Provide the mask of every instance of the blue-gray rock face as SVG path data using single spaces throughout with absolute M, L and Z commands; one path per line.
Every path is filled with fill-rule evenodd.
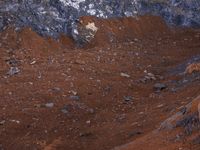
M 165 19 L 167 23 L 174 25 L 178 25 L 200 27 L 200 0 L 122 0 L 68 0 L 3 0 L 5 1 L 0 0 L 0 27 L 1 31 L 5 27 L 9 25 L 15 26 L 17 29 L 26 26 L 33 28 L 37 32 L 42 35 L 46 35 L 56 37 L 61 33 L 71 35 L 75 27 L 76 21 L 80 16 L 89 15 L 105 18 L 114 17 L 133 16 L 147 14 L 160 15 Z
M 146 14 L 144 13 L 150 13 L 156 15 L 162 16 L 166 21 L 168 23 L 173 25 L 186 26 L 199 27 L 200 25 L 200 1 L 198 0 L 151 0 L 142 0 L 141 2 L 140 13 Z

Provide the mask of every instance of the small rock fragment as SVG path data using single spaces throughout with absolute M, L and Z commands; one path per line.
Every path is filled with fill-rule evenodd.
M 61 91 L 61 88 L 57 87 L 55 87 L 51 89 L 49 90 L 56 93 Z
M 68 105 L 65 105 L 61 110 L 61 112 L 65 114 L 69 113 L 69 109 Z
M 130 78 L 130 77 L 131 76 L 126 73 L 121 73 L 119 74 L 123 77 Z
M 124 96 L 124 100 L 127 102 L 132 101 L 134 98 L 131 96 Z
M 11 76 L 19 73 L 20 71 L 21 70 L 17 67 L 11 67 L 7 74 Z
M 161 91 L 167 88 L 167 85 L 166 85 L 162 83 L 157 83 L 155 84 L 154 85 L 154 90 L 159 91 Z
M 49 108 L 53 108 L 54 107 L 54 103 L 47 103 L 46 102 L 45 107 Z
M 91 133 L 93 132 L 83 132 L 85 133 L 80 133 L 79 136 L 82 137 L 86 137 L 94 135 Z
M 80 97 L 78 96 L 73 95 L 71 96 L 70 97 L 71 100 L 76 100 L 76 101 L 80 100 Z
M 87 122 L 86 120 L 86 124 L 90 124 L 91 122 L 89 119 Z
M 87 111 L 91 114 L 94 114 L 95 112 L 95 110 L 91 108 L 90 107 Z
M 164 107 L 164 104 L 159 104 L 161 105 L 157 105 L 157 108 L 161 108 Z
M 40 104 L 35 104 L 34 107 L 39 108 L 43 106 Z
M 63 108 L 62 110 L 61 108 L 61 112 L 65 114 L 69 113 L 68 112 L 67 109 Z
M 72 90 L 68 92 L 71 93 L 74 95 L 77 95 L 79 93 L 76 91 Z
M 76 60 L 75 63 L 75 64 L 84 65 L 86 64 L 85 61 L 80 60 Z
M 0 121 L 0 125 L 4 125 L 6 121 L 5 120 L 1 120 L 3 121 Z
M 143 134 L 143 132 L 141 131 L 133 131 L 129 133 L 129 137 L 132 137 Z
M 35 60 L 31 62 L 30 65 L 33 65 L 37 62 Z
M 20 124 L 20 121 L 18 120 L 10 120 L 10 121 L 15 123 Z

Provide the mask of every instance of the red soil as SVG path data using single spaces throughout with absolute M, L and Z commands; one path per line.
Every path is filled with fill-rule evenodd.
M 60 149 L 67 150 L 108 150 L 136 140 L 137 144 L 129 149 L 134 150 L 142 149 L 149 150 L 157 150 L 163 148 L 167 150 L 176 150 L 180 144 L 185 149 L 199 150 L 199 144 L 190 144 L 191 140 L 186 138 L 178 142 L 173 138 L 177 131 L 159 134 L 155 133 L 151 134 L 153 130 L 157 129 L 164 120 L 173 114 L 200 94 L 199 80 L 191 80 L 187 84 L 175 85 L 171 81 L 182 81 L 183 75 L 171 74 L 170 71 L 186 60 L 200 53 L 200 31 L 191 29 L 172 30 L 168 28 L 160 18 L 147 16 L 137 19 L 128 18 L 105 20 L 99 20 L 95 18 L 87 17 L 83 19 L 84 24 L 93 20 L 99 29 L 96 35 L 87 48 L 76 48 L 72 40 L 67 37 L 62 36 L 59 40 L 55 40 L 41 37 L 29 29 L 25 29 L 17 33 L 11 29 L 0 33 L 0 124 L 0 148 L 11 150 L 43 149 L 48 150 Z M 154 92 L 153 85 L 158 82 L 166 83 L 168 88 L 158 93 Z M 144 72 L 152 73 L 156 76 L 156 80 L 149 80 L 145 83 L 139 81 L 148 73 Z M 13 76 L 6 75 L 11 67 L 16 67 L 21 71 Z M 75 101 L 69 97 L 77 94 L 81 98 Z M 120 75 L 123 72 L 131 77 L 124 77 Z M 125 100 L 127 96 L 131 96 L 133 100 Z M 175 86 L 177 89 L 175 93 L 171 89 Z M 160 137 L 169 136 L 168 140 Z M 149 140 L 151 141 L 149 145 L 147 144 Z M 166 144 L 171 147 L 165 147 Z M 46 107 L 45 104 L 51 105 Z

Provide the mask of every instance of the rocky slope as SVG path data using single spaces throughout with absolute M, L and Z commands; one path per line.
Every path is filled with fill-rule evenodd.
M 20 27 L 29 26 L 42 35 L 46 35 L 56 37 L 61 33 L 64 33 L 70 35 L 76 34 L 76 26 L 77 20 L 81 16 L 90 15 L 103 18 L 118 17 L 143 15 L 148 13 L 162 16 L 168 23 L 173 25 L 194 26 L 200 26 L 200 2 L 197 0 L 132 0 L 123 0 L 125 1 L 117 0 L 113 1 L 109 0 L 99 0 L 95 1 L 91 0 L 5 0 L 0 0 L 0 30 L 4 29 L 7 25 L 14 25 L 18 29 Z
M 0 150 L 6 149 L 10 150 L 37 149 L 52 150 L 56 149 L 89 150 L 109 150 L 113 148 L 124 150 L 199 150 L 200 146 L 200 85 L 200 55 L 199 51 L 200 45 L 200 30 L 192 28 L 169 28 L 162 18 L 170 25 L 200 27 L 200 2 L 196 0 L 126 0 L 122 1 L 100 0 L 95 1 L 87 0 L 0 0 L 0 48 Z M 81 45 L 87 43 L 84 47 L 77 47 L 77 43 Z M 74 38 L 69 38 L 66 34 Z M 153 14 L 153 16 L 144 14 Z
M 183 107 L 180 111 L 161 123 L 161 125 L 158 129 L 151 132 L 145 136 L 123 146 L 117 148 L 114 150 L 148 150 L 153 150 L 157 149 L 162 150 L 173 150 L 177 149 L 192 150 L 196 149 L 199 150 L 200 140 L 200 131 L 199 133 L 200 125 L 200 96 L 198 96 L 190 103 Z M 186 146 L 189 145 L 193 145 L 189 147 Z
M 73 42 L 64 36 L 55 40 L 40 36 L 29 28 L 24 29 L 17 32 L 10 28 L 0 33 L 0 129 L 0 149 L 13 150 L 67 150 L 108 150 L 129 143 L 124 148 L 130 150 L 157 150 L 162 148 L 169 150 L 199 150 L 200 144 L 199 121 L 197 113 L 197 107 L 185 107 L 200 94 L 200 74 L 198 66 L 200 59 L 200 29 L 169 30 L 160 17 L 144 16 L 139 18 L 99 19 L 95 17 L 82 17 L 81 22 L 92 30 L 99 29 L 91 43 L 97 45 L 87 48 L 80 48 L 73 46 Z M 159 128 L 163 121 L 177 113 L 181 117 L 174 120 L 180 122 L 174 126 L 168 120 L 162 125 L 172 127 L 172 130 L 167 130 L 169 134 L 162 131 L 152 134 L 154 130 Z M 195 116 L 188 110 L 194 110 Z M 188 118 L 189 114 L 193 116 Z

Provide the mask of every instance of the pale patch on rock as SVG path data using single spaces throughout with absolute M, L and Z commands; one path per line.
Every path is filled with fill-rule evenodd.
M 84 24 L 80 21 L 78 25 L 76 25 L 73 31 L 73 37 L 77 43 L 81 46 L 82 44 L 82 46 L 91 42 L 94 38 L 98 30 L 98 28 L 95 24 L 94 22 L 89 22 L 86 24 Z
M 86 29 L 92 30 L 93 32 L 97 32 L 98 30 L 98 28 L 96 27 L 94 22 L 90 23 L 90 22 L 86 25 Z
M 193 63 L 191 64 L 186 68 L 185 73 L 190 74 L 194 72 L 200 72 L 200 63 Z

